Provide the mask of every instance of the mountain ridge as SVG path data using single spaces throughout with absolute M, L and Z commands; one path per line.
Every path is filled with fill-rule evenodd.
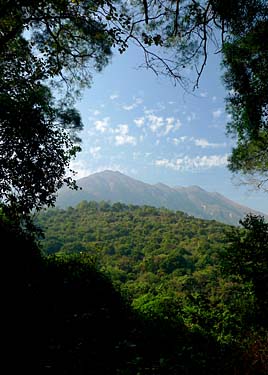
M 248 213 L 258 214 L 268 218 L 265 214 L 237 203 L 217 192 L 208 192 L 199 186 L 195 185 L 187 187 L 179 186 L 171 187 L 163 183 L 151 184 L 146 183 L 128 176 L 118 171 L 105 170 L 102 172 L 97 172 L 77 180 L 77 185 L 83 189 L 75 191 L 65 187 L 59 190 L 56 202 L 56 206 L 60 208 L 66 208 L 69 206 L 75 206 L 83 200 L 92 201 L 108 201 L 113 203 L 118 202 L 129 204 L 142 205 L 150 205 L 156 207 L 164 207 L 172 210 L 185 212 L 190 215 L 199 218 L 219 221 L 227 224 L 238 225 L 240 220 Z

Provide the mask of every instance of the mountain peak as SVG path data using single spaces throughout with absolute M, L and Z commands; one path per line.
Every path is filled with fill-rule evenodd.
M 181 186 L 176 186 L 175 189 L 178 190 L 182 190 L 186 191 L 186 190 L 190 192 L 190 191 L 193 192 L 204 192 L 208 193 L 208 192 L 199 186 L 197 185 L 192 185 L 187 187 Z
M 98 172 L 96 172 L 93 174 L 87 177 L 89 177 L 93 175 L 121 175 L 125 176 L 124 174 L 119 171 L 115 170 L 111 170 L 107 169 L 106 170 Z
M 167 185 L 163 183 L 160 182 L 154 185 L 154 186 L 162 188 L 169 188 L 170 190 L 170 186 Z
M 83 189 L 76 192 L 65 187 L 59 191 L 56 205 L 63 208 L 76 205 L 82 200 L 119 202 L 127 204 L 142 205 L 148 205 L 156 207 L 163 207 L 177 211 L 183 211 L 190 215 L 204 219 L 217 220 L 229 224 L 238 225 L 240 220 L 249 212 L 264 215 L 247 207 L 241 206 L 218 193 L 210 193 L 198 186 L 183 187 L 177 186 L 172 188 L 165 184 L 161 183 L 153 185 L 148 184 L 128 176 L 120 172 L 107 169 L 101 172 L 95 173 L 81 179 L 77 180 L 77 184 Z

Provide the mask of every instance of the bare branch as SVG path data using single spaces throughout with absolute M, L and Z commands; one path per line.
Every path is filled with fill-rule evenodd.
M 175 13 L 174 28 L 174 35 L 176 36 L 178 33 L 178 26 L 179 10 L 179 6 L 180 0 L 176 0 L 176 9 Z
M 143 0 L 144 9 L 145 19 L 146 24 L 150 23 L 149 22 L 148 15 L 148 5 L 146 0 Z

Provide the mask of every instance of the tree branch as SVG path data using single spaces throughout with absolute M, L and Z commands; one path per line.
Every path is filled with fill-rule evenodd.
M 178 26 L 179 10 L 179 6 L 180 0 L 176 0 L 176 9 L 175 13 L 174 28 L 174 35 L 176 36 L 178 33 Z
M 149 23 L 148 14 L 148 7 L 147 0 L 143 0 L 144 11 L 145 17 L 145 23 L 147 24 Z

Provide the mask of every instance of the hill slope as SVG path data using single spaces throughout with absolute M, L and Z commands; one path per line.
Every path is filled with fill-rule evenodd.
M 44 230 L 45 236 L 41 243 L 45 253 L 50 254 L 56 253 L 60 254 L 85 253 L 95 258 L 101 269 L 110 275 L 112 280 L 124 285 L 131 283 L 127 286 L 132 295 L 137 293 L 136 286 L 140 285 L 141 290 L 152 290 L 154 284 L 182 276 L 188 275 L 215 263 L 225 241 L 224 233 L 231 227 L 218 222 L 200 219 L 192 217 L 182 212 L 147 206 L 141 206 L 127 205 L 120 203 L 109 204 L 105 202 L 84 202 L 79 203 L 76 208 L 60 209 L 51 209 L 38 215 L 38 225 Z
M 217 220 L 228 224 L 237 225 L 240 219 L 250 212 L 261 214 L 249 208 L 238 204 L 215 192 L 208 192 L 198 186 L 182 187 L 170 187 L 162 183 L 151 185 L 129 177 L 119 172 L 106 170 L 102 172 L 94 174 L 76 181 L 83 190 L 73 191 L 65 187 L 59 191 L 56 205 L 61 208 L 66 208 L 69 206 L 75 206 L 83 200 L 119 202 L 127 204 L 144 205 L 148 205 L 156 207 L 164 207 L 173 210 L 183 211 L 190 215 L 200 218 Z

